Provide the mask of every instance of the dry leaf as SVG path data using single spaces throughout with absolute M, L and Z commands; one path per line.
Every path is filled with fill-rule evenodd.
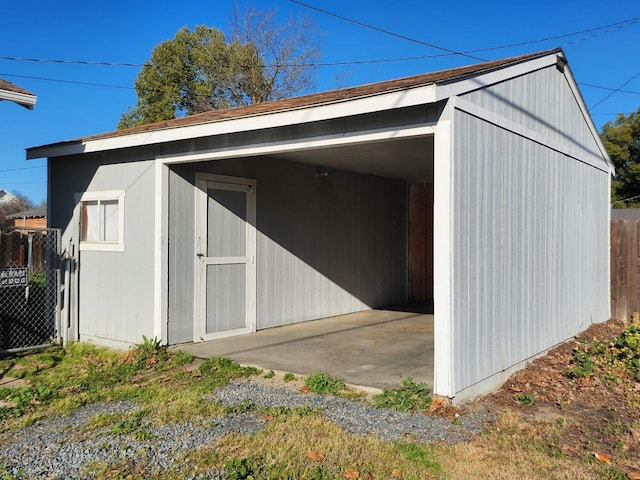
M 305 385 L 301 387 L 299 391 L 302 393 L 306 393 L 310 392 L 310 388 L 306 385 Z
M 273 415 L 268 414 L 264 414 L 260 417 L 260 421 L 265 422 L 267 422 L 273 420 Z
M 629 472 L 628 471 L 627 476 L 630 480 L 640 480 L 640 473 L 636 472 Z
M 358 471 L 350 468 L 345 472 L 344 477 L 348 479 L 349 480 L 358 480 L 360 475 Z
M 594 455 L 597 460 L 601 462 L 606 464 L 610 464 L 612 463 L 610 459 L 606 456 L 602 454 L 596 452 Z
M 312 460 L 319 461 L 323 460 L 325 458 L 323 454 L 317 452 L 309 451 L 308 454 L 308 458 Z
M 397 469 L 393 469 L 391 472 L 391 476 L 395 478 L 402 478 L 403 475 L 401 471 Z

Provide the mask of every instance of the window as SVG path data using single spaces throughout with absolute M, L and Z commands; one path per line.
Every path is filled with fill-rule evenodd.
M 104 191 L 100 192 L 86 192 L 78 195 L 80 208 L 80 248 L 90 250 L 109 250 L 120 251 L 124 250 L 123 236 L 124 216 L 124 191 Z

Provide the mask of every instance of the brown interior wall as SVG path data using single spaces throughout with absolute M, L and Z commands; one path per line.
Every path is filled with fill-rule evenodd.
M 409 185 L 409 223 L 408 227 L 409 291 L 409 301 L 426 303 L 433 301 L 433 183 L 415 183 Z

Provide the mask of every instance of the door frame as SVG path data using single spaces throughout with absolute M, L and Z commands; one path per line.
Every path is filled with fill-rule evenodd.
M 257 293 L 256 242 L 256 193 L 257 181 L 252 179 L 199 172 L 196 172 L 195 185 L 195 211 L 194 290 L 194 342 L 198 342 L 253 332 L 256 332 L 256 297 Z M 207 311 L 206 294 L 207 290 L 206 279 L 206 267 L 214 262 L 208 263 L 206 254 L 208 229 L 208 189 L 210 183 L 221 184 L 229 186 L 229 190 L 244 191 L 247 199 L 246 226 L 246 327 L 213 333 L 206 333 L 206 319 Z

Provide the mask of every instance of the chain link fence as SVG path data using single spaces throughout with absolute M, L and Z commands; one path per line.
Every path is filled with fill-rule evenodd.
M 58 249 L 60 234 L 58 229 L 25 229 L 9 227 L 0 227 L 0 351 L 9 351 L 50 344 L 58 342 L 59 292 Z

